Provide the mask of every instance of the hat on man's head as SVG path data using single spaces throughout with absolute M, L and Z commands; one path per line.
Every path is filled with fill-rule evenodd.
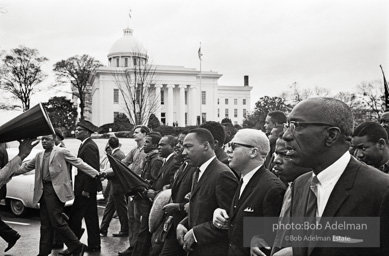
M 64 140 L 64 137 L 62 131 L 58 128 L 53 129 L 55 130 L 55 134 L 62 140 Z
M 83 127 L 85 129 L 91 132 L 92 133 L 94 133 L 97 129 L 97 127 L 89 121 L 85 120 L 83 120 L 78 123 L 77 122 L 77 126 Z

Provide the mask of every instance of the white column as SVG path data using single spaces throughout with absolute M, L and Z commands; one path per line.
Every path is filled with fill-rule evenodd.
M 168 86 L 167 84 L 168 92 L 168 96 L 165 102 L 167 102 L 167 111 L 166 116 L 167 114 L 166 120 L 167 120 L 166 124 L 170 126 L 172 126 L 174 121 L 173 118 L 173 110 L 174 106 L 173 91 L 174 85 L 169 84 Z
M 179 126 L 184 127 L 185 127 L 185 91 L 186 85 L 179 85 L 179 120 Z
M 197 91 L 197 86 L 195 86 L 191 85 L 190 88 L 189 98 L 190 100 L 190 104 L 188 108 L 189 122 L 190 125 L 197 125 L 197 117 L 199 110 L 198 100 Z
M 157 118 L 161 121 L 161 91 L 162 85 L 160 84 L 156 84 L 155 87 L 155 113 L 154 113 Z

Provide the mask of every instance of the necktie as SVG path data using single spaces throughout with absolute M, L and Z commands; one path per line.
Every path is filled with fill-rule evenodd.
M 196 187 L 198 183 L 199 178 L 200 170 L 198 167 L 195 172 L 194 177 L 192 183 L 192 187 L 191 191 L 195 191 L 194 190 Z
M 316 217 L 317 207 L 317 193 L 318 195 L 317 189 L 317 185 L 320 183 L 317 177 L 318 176 L 313 176 L 313 177 L 310 184 L 310 188 L 308 194 L 307 206 L 306 211 L 306 217 Z
M 187 166 L 187 163 L 183 163 L 185 164 L 182 164 L 178 170 L 176 172 L 174 176 L 174 181 L 178 179 L 184 171 Z
M 237 203 L 239 200 L 241 193 L 240 193 L 242 186 L 243 182 L 243 178 L 241 178 L 239 184 L 238 188 L 237 189 L 235 194 L 233 203 L 234 207 L 234 209 L 236 208 L 237 204 Z

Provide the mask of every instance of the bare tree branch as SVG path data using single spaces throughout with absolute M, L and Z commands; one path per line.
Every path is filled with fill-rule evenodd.
M 120 68 L 112 72 L 116 85 L 122 95 L 123 101 L 122 106 L 128 116 L 129 119 L 132 124 L 137 125 L 141 124 L 144 125 L 147 123 L 149 117 L 157 108 L 158 104 L 155 92 L 152 88 L 155 84 L 154 78 L 155 74 L 155 68 L 150 64 L 146 60 L 143 64 L 140 60 L 134 67 L 125 69 Z M 139 61 L 144 54 L 139 54 Z

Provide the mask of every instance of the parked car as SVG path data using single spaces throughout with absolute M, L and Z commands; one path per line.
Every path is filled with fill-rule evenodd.
M 0 201 L 0 204 L 9 206 L 13 214 L 17 216 L 23 216 L 27 213 L 29 208 L 39 209 L 39 203 L 34 205 L 33 200 L 35 174 L 35 170 L 13 177 L 10 182 L 7 183 L 7 192 L 6 199 Z M 18 153 L 18 148 L 7 148 L 8 155 L 10 160 L 15 157 Z M 37 153 L 43 149 L 33 149 L 29 156 L 24 159 L 23 164 L 34 158 Z M 97 196 L 97 200 L 104 200 L 102 192 L 99 192 Z M 66 202 L 65 207 L 71 206 L 73 204 L 73 200 Z M 76 171 L 75 168 L 72 168 L 72 176 L 73 182 Z M 103 191 L 106 186 L 106 180 L 103 183 Z

